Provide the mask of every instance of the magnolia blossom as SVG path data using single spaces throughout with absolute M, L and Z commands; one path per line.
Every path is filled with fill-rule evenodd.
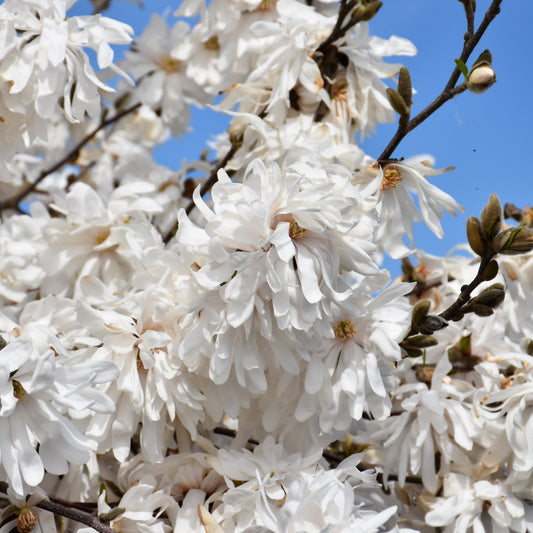
M 96 449 L 96 442 L 82 434 L 67 414 L 66 408 L 73 415 L 82 415 L 95 412 L 110 413 L 114 407 L 110 399 L 94 387 L 94 383 L 109 382 L 118 376 L 117 368 L 111 363 L 93 361 L 70 363 L 68 354 L 50 329 L 40 325 L 28 323 L 22 330 L 13 325 L 1 351 L 1 364 L 2 380 L 0 402 L 0 471 L 6 476 L 13 491 L 21 495 L 42 481 L 45 470 L 54 474 L 65 474 L 68 470 L 68 462 L 82 464 L 88 461 L 90 451 Z M 8 325 L 5 320 L 2 329 Z
M 433 257 L 415 248 L 413 222 L 422 222 L 441 238 L 444 211 L 455 214 L 461 206 L 427 180 L 452 168 L 434 170 L 431 156 L 406 159 L 396 143 L 397 159 L 376 162 L 359 141 L 396 116 L 389 99 L 396 74 L 405 105 L 410 94 L 404 71 L 384 58 L 415 53 L 415 46 L 401 37 L 373 37 L 371 19 L 382 2 L 318 0 L 184 0 L 175 18 L 153 15 L 116 68 L 112 44 L 129 44 L 131 28 L 101 15 L 67 16 L 73 0 L 6 0 L 0 7 L 0 495 L 0 532 L 88 530 L 86 525 L 56 523 L 50 513 L 36 507 L 46 496 L 70 516 L 84 517 L 100 528 L 142 533 L 409 532 L 429 530 L 468 533 L 533 530 L 533 370 L 531 210 L 504 209 L 520 226 L 504 228 L 498 199 L 492 197 L 478 219 L 469 219 L 468 237 L 477 252 L 460 246 L 461 256 Z M 188 130 L 191 104 L 227 114 L 232 124 L 199 155 L 189 153 L 171 169 L 160 161 L 158 146 Z M 94 69 L 136 80 L 134 86 L 119 81 L 115 93 Z M 403 275 L 397 279 L 381 265 L 385 255 L 402 259 Z M 491 62 L 486 51 L 477 62 Z
M 457 210 L 463 212 L 463 208 L 448 195 L 428 182 L 426 178 L 454 169 L 453 167 L 437 170 L 433 169 L 432 161 L 425 159 L 421 161 L 417 158 L 412 160 L 387 164 L 382 168 L 375 164 L 356 175 L 355 180 L 359 183 L 366 184 L 365 193 L 376 197 L 376 207 L 380 214 L 380 221 L 377 238 L 381 248 L 395 258 L 407 255 L 410 250 L 402 241 L 402 236 L 407 235 L 412 243 L 413 239 L 412 226 L 415 221 L 423 220 L 436 236 L 442 239 L 443 231 L 438 218 L 443 218 L 444 210 L 454 215 Z M 420 209 L 417 209 L 411 194 L 416 194 Z

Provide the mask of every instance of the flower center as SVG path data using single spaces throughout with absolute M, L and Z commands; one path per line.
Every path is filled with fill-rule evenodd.
M 262 0 L 261 2 L 256 9 L 258 11 L 266 11 L 270 10 L 274 8 L 277 2 L 277 0 Z
M 402 180 L 401 176 L 400 171 L 396 165 L 389 165 L 384 169 L 382 182 L 380 186 L 380 190 L 388 190 L 396 188 Z
M 340 320 L 334 328 L 334 333 L 336 338 L 344 340 L 353 338 L 356 334 L 356 330 L 354 325 L 350 319 L 346 319 L 344 320 Z
M 110 233 L 110 229 L 106 227 L 99 230 L 95 237 L 95 245 L 98 246 L 100 245 L 109 237 Z
M 158 63 L 162 70 L 166 71 L 167 73 L 171 73 L 178 72 L 181 68 L 181 62 L 174 58 L 166 56 L 168 57 L 163 57 L 159 59 Z
M 302 238 L 309 234 L 309 231 L 303 228 L 296 222 L 292 216 L 291 217 L 289 229 L 289 236 L 293 239 L 297 239 Z
M 35 527 L 37 523 L 37 517 L 35 513 L 30 509 L 24 507 L 20 509 L 20 513 L 17 519 L 16 526 L 16 531 L 19 533 L 28 533 L 32 531 Z
M 216 51 L 220 50 L 220 46 L 219 41 L 217 35 L 215 35 L 211 37 L 204 43 L 205 48 L 211 51 Z

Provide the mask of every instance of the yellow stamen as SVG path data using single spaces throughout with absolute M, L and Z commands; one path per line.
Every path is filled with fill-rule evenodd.
M 158 63 L 162 70 L 166 71 L 168 73 L 172 73 L 177 72 L 181 70 L 182 63 L 178 60 L 174 58 L 166 56 L 166 57 L 160 57 Z
M 396 165 L 389 165 L 384 169 L 382 182 L 380 186 L 380 190 L 390 190 L 396 188 L 399 184 L 402 179 L 400 171 Z
M 334 333 L 336 338 L 346 340 L 344 339 L 349 339 L 353 338 L 356 334 L 356 330 L 354 324 L 348 319 L 340 320 L 334 328 Z

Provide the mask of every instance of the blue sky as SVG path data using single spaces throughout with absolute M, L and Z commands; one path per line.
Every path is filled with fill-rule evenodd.
M 446 214 L 443 223 L 445 237 L 441 241 L 420 224 L 415 229 L 415 244 L 428 252 L 443 255 L 455 245 L 465 241 L 465 220 L 470 215 L 478 215 L 492 192 L 497 193 L 503 204 L 510 201 L 520 207 L 533 203 L 533 177 L 529 169 L 529 155 L 533 139 L 532 120 L 533 61 L 530 56 L 530 26 L 533 19 L 533 2 L 529 0 L 504 0 L 501 13 L 491 25 L 469 62 L 469 67 L 480 52 L 486 48 L 491 49 L 498 82 L 486 93 L 479 95 L 464 93 L 449 102 L 405 139 L 394 153 L 395 157 L 407 157 L 419 154 L 432 154 L 436 160 L 436 167 L 456 166 L 453 172 L 432 178 L 432 182 L 453 196 L 467 210 L 456 218 Z M 418 49 L 417 57 L 400 59 L 410 70 L 416 94 L 412 111 L 413 117 L 441 92 L 454 66 L 453 60 L 460 55 L 466 25 L 462 4 L 457 0 L 385 0 L 383 8 L 370 23 L 371 34 L 386 38 L 393 34 L 410 39 Z M 157 150 L 157 159 L 161 163 L 177 169 L 183 157 L 196 159 L 209 136 L 224 130 L 228 120 L 210 111 L 193 111 L 192 132 L 182 139 Z M 169 20 L 173 20 L 172 12 L 180 5 L 180 0 L 145 0 L 145 8 L 141 9 L 133 2 L 125 0 L 112 0 L 112 7 L 104 14 L 129 23 L 138 34 L 148 24 L 150 12 L 167 13 Z M 362 148 L 372 156 L 378 156 L 393 135 L 396 125 L 381 125 L 374 136 L 363 143 Z M 91 9 L 89 0 L 79 0 L 69 14 L 89 13 Z M 489 4 L 490 0 L 477 0 L 476 27 Z

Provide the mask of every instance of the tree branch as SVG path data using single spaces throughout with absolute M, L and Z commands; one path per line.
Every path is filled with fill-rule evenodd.
M 454 317 L 468 301 L 473 290 L 483 282 L 483 274 L 488 264 L 492 260 L 493 256 L 482 258 L 476 276 L 469 285 L 463 286 L 461 292 L 458 297 L 457 300 L 441 313 L 438 315 L 445 320 L 453 320 Z
M 48 496 L 48 498 L 35 505 L 35 507 L 42 509 L 86 525 L 102 533 L 116 533 L 116 530 L 115 530 L 103 522 L 96 516 L 75 508 L 79 505 L 53 496 Z M 0 493 L 7 493 L 8 485 L 6 482 L 0 482 Z
M 456 85 L 461 73 L 457 66 L 455 67 L 444 89 L 436 99 L 432 102 L 421 112 L 407 123 L 403 127 L 399 125 L 398 129 L 386 148 L 378 158 L 378 161 L 389 159 L 394 151 L 405 136 L 419 125 L 431 115 L 445 103 L 458 94 L 466 90 L 466 86 L 464 83 L 456 87 Z M 462 62 L 466 63 L 471 54 L 492 21 L 500 13 L 500 6 L 503 0 L 493 0 L 476 32 L 472 35 L 470 31 L 467 31 L 465 43 L 460 58 Z M 467 7 L 465 4 L 465 12 L 467 12 L 467 24 L 473 28 L 473 11 L 470 16 L 467 11 Z
M 56 171 L 74 158 L 82 147 L 86 144 L 100 131 L 111 124 L 119 120 L 125 116 L 133 112 L 141 106 L 141 102 L 136 104 L 122 110 L 112 117 L 102 122 L 91 132 L 76 144 L 68 154 L 52 166 L 47 169 L 42 171 L 34 182 L 24 187 L 16 194 L 12 197 L 0 202 L 0 211 L 7 208 L 17 209 L 20 202 L 30 193 L 35 190 L 38 184 L 44 180 L 49 175 Z

